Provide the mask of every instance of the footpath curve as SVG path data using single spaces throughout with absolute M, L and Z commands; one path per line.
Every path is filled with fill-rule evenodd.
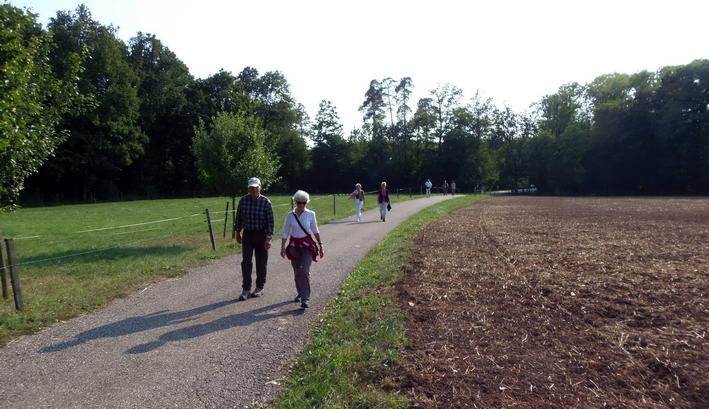
M 452 196 L 435 196 L 396 203 L 386 222 L 380 222 L 377 208 L 364 212 L 362 223 L 353 223 L 351 217 L 320 226 L 326 256 L 311 267 L 312 305 L 305 313 L 294 303 L 295 289 L 290 262 L 279 257 L 280 236 L 274 237 L 274 246 L 269 253 L 268 276 L 264 296 L 241 302 L 236 300 L 241 290 L 240 254 L 226 257 L 204 266 L 192 269 L 184 277 L 160 282 L 110 304 L 102 310 L 54 325 L 39 333 L 13 341 L 0 351 L 0 407 L 7 409 L 35 407 L 70 408 L 243 408 L 254 402 L 264 401 L 273 396 L 279 386 L 276 380 L 284 362 L 303 347 L 310 323 L 337 292 L 342 282 L 370 250 L 390 231 L 412 215 Z

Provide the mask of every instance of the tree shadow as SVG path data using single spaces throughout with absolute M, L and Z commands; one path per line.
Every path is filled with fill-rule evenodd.
M 242 326 L 246 326 L 253 323 L 287 315 L 301 315 L 305 311 L 301 309 L 288 310 L 272 313 L 264 313 L 267 311 L 286 305 L 293 303 L 289 301 L 284 301 L 257 309 L 225 317 L 203 324 L 199 324 L 167 332 L 159 336 L 157 340 L 135 346 L 125 351 L 125 354 L 137 354 L 149 352 L 171 342 L 175 342 L 195 338 L 216 332 Z
M 236 300 L 228 300 L 188 310 L 173 312 L 166 310 L 151 313 L 146 315 L 130 317 L 120 321 L 115 322 L 88 330 L 79 334 L 72 340 L 48 346 L 39 350 L 40 353 L 56 352 L 97 339 L 104 338 L 112 338 L 153 329 L 181 323 L 196 319 L 191 317 L 210 311 L 211 311 L 236 302 Z

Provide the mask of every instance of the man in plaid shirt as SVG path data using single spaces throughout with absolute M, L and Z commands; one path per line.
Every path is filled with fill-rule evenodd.
M 268 252 L 271 246 L 271 240 L 274 233 L 274 219 L 272 205 L 269 199 L 261 195 L 261 181 L 253 176 L 248 182 L 249 194 L 241 197 L 238 205 L 235 230 L 237 243 L 242 244 L 242 292 L 239 298 L 240 302 L 250 297 L 257 297 L 262 295 L 266 279 L 267 270 Z M 256 264 L 256 289 L 251 294 L 252 276 L 252 257 L 255 253 Z M 241 232 L 242 228 L 244 233 L 242 238 Z

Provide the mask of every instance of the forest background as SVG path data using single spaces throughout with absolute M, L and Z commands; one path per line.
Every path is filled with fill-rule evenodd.
M 442 84 L 417 101 L 410 100 L 415 81 L 410 77 L 373 79 L 362 95 L 362 125 L 345 135 L 336 107 L 324 98 L 315 117 L 309 118 L 303 106 L 291 96 L 287 79 L 278 70 L 261 73 L 248 66 L 237 74 L 222 70 L 204 79 L 193 78 L 187 66 L 154 35 L 139 32 L 126 44 L 116 36 L 116 28 L 93 20 L 87 7 L 58 12 L 45 29 L 31 13 L 4 3 L 0 8 L 0 205 L 35 204 L 242 193 L 245 189 L 239 181 L 255 174 L 263 175 L 268 192 L 290 192 L 298 188 L 314 192 L 349 192 L 356 181 L 373 191 L 383 179 L 391 186 L 419 189 L 427 178 L 439 187 L 443 180 L 455 180 L 460 191 L 527 188 L 531 185 L 544 194 L 705 194 L 709 192 L 709 60 L 702 59 L 652 72 L 602 74 L 588 84 L 568 83 L 535 103 L 530 111 L 518 112 L 477 94 L 467 99 L 456 85 Z

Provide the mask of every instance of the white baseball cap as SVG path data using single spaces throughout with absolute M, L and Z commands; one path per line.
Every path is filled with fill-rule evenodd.
M 253 177 L 248 180 L 248 187 L 252 187 L 261 186 L 261 183 L 259 179 L 255 177 Z

